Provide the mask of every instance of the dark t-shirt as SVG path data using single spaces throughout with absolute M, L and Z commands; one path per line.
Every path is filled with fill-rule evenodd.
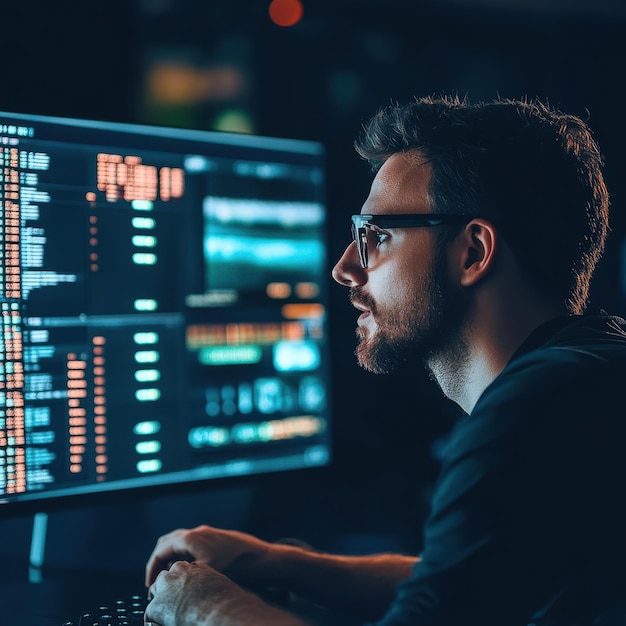
M 473 411 L 457 424 L 448 443 L 424 532 L 424 550 L 411 578 L 400 584 L 395 601 L 377 626 L 426 625 L 512 626 L 543 621 L 550 624 L 590 623 L 617 599 L 626 599 L 626 484 L 626 321 L 603 314 L 554 320 L 536 329 L 479 399 Z

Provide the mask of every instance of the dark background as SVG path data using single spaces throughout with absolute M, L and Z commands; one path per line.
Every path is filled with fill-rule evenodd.
M 383 105 L 421 95 L 448 93 L 479 101 L 505 97 L 538 97 L 588 120 L 605 154 L 607 182 L 612 195 L 612 233 L 593 293 L 592 306 L 625 313 L 621 252 L 624 235 L 624 68 L 626 64 L 626 3 L 616 0 L 304 0 L 304 18 L 292 28 L 277 27 L 268 17 L 269 0 L 111 0 L 107 2 L 31 1 L 11 3 L 0 1 L 0 110 L 27 113 L 207 129 L 243 129 L 267 135 L 324 141 L 328 159 L 328 202 L 331 218 L 329 259 L 335 260 L 348 242 L 348 216 L 359 211 L 371 178 L 367 167 L 352 151 L 352 141 L 367 118 Z M 251 531 L 269 539 L 295 535 L 324 550 L 357 553 L 385 550 L 419 552 L 422 526 L 438 467 L 437 454 L 457 413 L 422 372 L 376 378 L 359 370 L 353 357 L 356 312 L 348 305 L 344 288 L 334 285 L 330 292 L 335 460 L 329 469 L 210 484 L 201 491 L 160 492 L 114 501 L 107 499 L 50 511 L 45 576 L 62 579 L 66 570 L 95 569 L 130 572 L 136 581 L 158 535 L 176 527 L 206 523 Z M 0 519 L 0 555 L 6 566 L 1 580 L 19 578 L 28 555 L 32 515 Z

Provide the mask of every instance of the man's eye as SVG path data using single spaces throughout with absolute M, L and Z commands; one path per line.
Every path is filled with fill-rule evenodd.
M 379 245 L 383 243 L 387 240 L 389 236 L 387 233 L 380 231 L 373 231 L 375 245 Z

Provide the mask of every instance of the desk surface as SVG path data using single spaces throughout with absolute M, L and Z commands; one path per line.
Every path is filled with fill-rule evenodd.
M 38 572 L 21 565 L 8 572 L 6 566 L 0 577 L 0 604 L 2 611 L 0 622 L 3 626 L 60 626 L 65 622 L 72 620 L 77 623 L 80 615 L 102 605 L 111 603 L 118 599 L 125 599 L 134 594 L 144 594 L 143 572 L 88 570 L 45 570 Z M 39 577 L 41 582 L 35 582 Z

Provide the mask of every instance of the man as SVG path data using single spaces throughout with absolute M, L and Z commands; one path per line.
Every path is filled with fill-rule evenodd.
M 473 105 L 454 99 L 421 99 L 404 106 L 389 106 L 371 120 L 356 148 L 378 171 L 360 215 L 353 217 L 353 240 L 333 270 L 334 280 L 347 287 L 358 311 L 358 363 L 375 373 L 426 365 L 445 394 L 468 413 L 453 429 L 424 532 L 424 549 L 419 558 L 396 555 L 345 557 L 322 554 L 292 545 L 271 544 L 242 533 L 206 527 L 175 531 L 159 540 L 147 564 L 146 577 L 152 597 L 145 618 L 165 626 L 195 624 L 296 626 L 307 622 L 247 591 L 269 585 L 284 587 L 328 610 L 383 626 L 419 625 L 624 624 L 626 617 L 619 604 L 625 600 L 626 515 L 620 502 L 626 487 L 626 425 L 623 388 L 626 377 L 626 322 L 603 313 L 585 316 L 591 277 L 603 252 L 608 228 L 608 197 L 601 171 L 601 154 L 584 122 L 536 102 L 504 101 Z

